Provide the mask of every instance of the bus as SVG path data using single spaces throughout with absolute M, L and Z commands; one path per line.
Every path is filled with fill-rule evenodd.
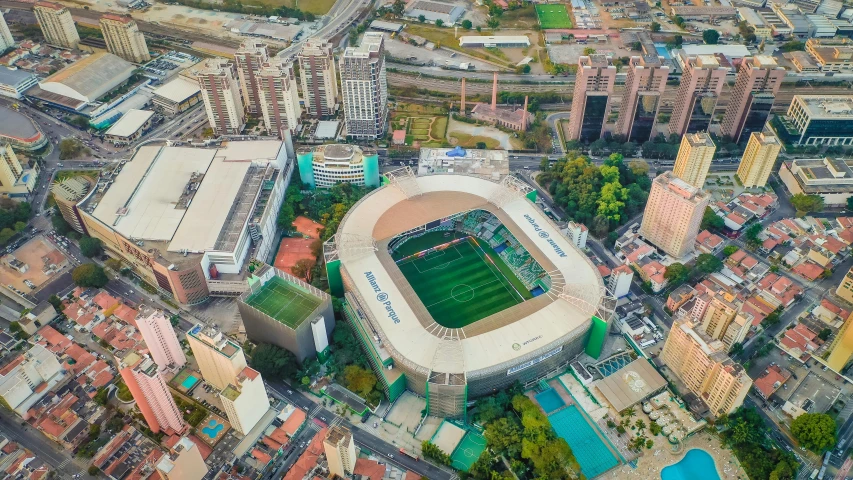
M 407 451 L 403 448 L 400 448 L 399 451 L 400 453 L 413 459 L 416 461 L 419 461 L 419 457 Z

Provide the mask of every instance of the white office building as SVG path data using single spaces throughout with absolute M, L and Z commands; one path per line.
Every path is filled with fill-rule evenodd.
M 381 32 L 366 32 L 359 47 L 348 47 L 341 58 L 339 66 L 345 120 L 347 135 L 352 138 L 370 140 L 380 138 L 385 134 L 388 115 L 387 98 L 388 97 L 384 53 L 384 38 Z

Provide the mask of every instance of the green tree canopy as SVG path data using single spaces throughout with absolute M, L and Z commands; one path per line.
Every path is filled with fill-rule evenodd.
M 686 281 L 689 276 L 689 271 L 682 263 L 675 262 L 666 267 L 666 270 L 663 277 L 668 281 L 671 286 L 675 286 L 680 285 Z
M 710 29 L 706 29 L 708 30 L 703 31 L 702 37 L 704 42 L 709 45 L 714 45 L 718 43 L 720 37 L 720 33 L 716 30 Z
M 695 269 L 702 274 L 707 274 L 716 272 L 722 269 L 723 265 L 722 261 L 715 256 L 707 253 L 703 253 L 698 256 L 695 263 Z
M 832 417 L 823 413 L 805 413 L 794 419 L 791 425 L 791 431 L 795 439 L 803 446 L 808 449 L 817 453 L 822 453 L 834 447 L 836 443 L 836 433 L 837 427 L 835 422 Z
M 88 153 L 88 150 L 79 139 L 71 137 L 60 140 L 59 149 L 59 156 L 60 160 L 74 159 L 84 154 Z
M 298 371 L 299 364 L 294 355 L 290 352 L 275 345 L 265 343 L 261 343 L 254 349 L 251 360 L 251 366 L 260 373 L 263 377 L 281 379 L 293 379 Z
M 733 245 L 729 245 L 724 248 L 722 253 L 726 258 L 732 255 L 738 251 L 739 249 L 737 246 Z
M 101 288 L 108 283 L 108 278 L 105 273 L 103 268 L 93 263 L 86 263 L 75 268 L 72 272 L 72 279 L 75 284 L 81 287 L 86 287 Z
M 472 22 L 469 20 L 466 19 L 461 22 L 461 25 L 464 29 L 469 30 L 472 28 Z
M 797 216 L 802 216 L 808 213 L 823 211 L 824 206 L 824 201 L 822 197 L 818 195 L 808 195 L 799 193 L 794 195 L 790 199 L 791 203 L 797 211 Z
M 710 207 L 706 207 L 700 226 L 700 229 L 705 230 L 716 230 L 718 231 L 723 229 L 725 225 L 724 219 L 718 216 Z
M 344 368 L 343 377 L 343 382 L 345 387 L 364 398 L 368 398 L 374 389 L 377 383 L 377 379 L 375 375 L 371 370 L 360 367 L 357 365 L 350 365 Z
M 98 255 L 102 252 L 102 243 L 100 239 L 86 236 L 82 238 L 79 242 L 79 246 L 82 254 L 88 258 L 92 258 Z
M 661 30 L 661 26 L 660 24 L 656 22 L 652 22 L 651 27 L 651 31 L 654 32 L 658 32 Z

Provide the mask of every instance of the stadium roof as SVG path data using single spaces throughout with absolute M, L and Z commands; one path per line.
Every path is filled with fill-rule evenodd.
M 127 112 L 114 124 L 104 134 L 119 137 L 129 137 L 135 133 L 144 126 L 153 115 L 152 111 L 132 109 Z
M 204 252 L 217 246 L 217 240 L 236 222 L 236 230 L 240 231 L 247 218 L 233 214 L 252 207 L 258 190 L 246 190 L 248 182 L 260 188 L 259 177 L 246 175 L 254 169 L 264 173 L 266 165 L 277 161 L 283 145 L 279 141 L 228 142 L 221 148 L 201 148 L 145 146 L 140 148 L 131 160 L 124 165 L 114 182 L 97 203 L 92 215 L 127 238 L 168 242 L 168 251 Z
M 364 303 L 393 348 L 415 364 L 429 368 L 434 362 L 446 336 L 458 339 L 462 352 L 465 372 L 516 365 L 520 359 L 531 359 L 544 352 L 544 348 L 555 348 L 564 344 L 564 338 L 590 322 L 591 314 L 585 306 L 599 304 L 603 290 L 603 281 L 591 261 L 563 236 L 555 225 L 531 202 L 512 188 L 481 178 L 464 175 L 439 174 L 401 179 L 399 188 L 393 184 L 375 190 L 350 210 L 336 234 L 338 255 L 356 290 L 363 293 Z M 388 242 L 399 234 L 453 214 L 480 208 L 493 213 L 552 278 L 553 284 L 550 292 L 526 301 L 459 329 L 448 329 L 437 325 L 396 266 L 387 249 Z M 555 295 L 564 287 L 568 293 L 584 291 L 585 304 Z M 376 250 L 361 248 L 372 238 L 377 243 Z M 408 198 L 404 191 L 420 193 Z M 388 312 L 393 309 L 394 319 Z
M 201 91 L 197 81 L 191 80 L 178 75 L 178 77 L 166 84 L 158 88 L 153 91 L 154 95 L 161 97 L 173 102 L 179 103 Z
M 0 66 L 0 84 L 10 85 L 15 86 L 28 79 L 35 76 L 30 72 L 14 68 L 9 68 L 4 66 Z
M 667 386 L 666 380 L 658 373 L 648 360 L 642 358 L 638 358 L 609 376 L 595 383 L 597 387 L 616 411 L 621 411 L 647 398 Z
M 0 105 L 0 137 L 8 137 L 16 139 L 28 139 L 39 135 L 41 133 L 30 118 L 19 112 Z
M 136 67 L 132 64 L 117 56 L 109 53 L 101 52 L 84 58 L 48 77 L 39 84 L 42 90 L 87 102 L 92 102 L 115 88 L 129 79 Z

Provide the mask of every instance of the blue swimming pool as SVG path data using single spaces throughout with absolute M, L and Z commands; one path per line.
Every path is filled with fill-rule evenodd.
M 190 390 L 199 380 L 198 378 L 191 374 L 187 376 L 187 377 L 181 384 L 182 387 L 187 390 Z
M 580 465 L 582 473 L 588 478 L 596 477 L 618 465 L 619 460 L 587 421 L 575 405 L 571 405 L 566 408 L 548 416 L 550 422 L 558 436 L 566 440 Z
M 218 422 L 214 419 L 211 419 L 206 426 L 202 428 L 202 432 L 212 440 L 216 438 L 219 433 L 221 432 L 224 427 L 223 423 Z
M 714 461 L 710 454 L 700 449 L 693 449 L 688 451 L 682 460 L 675 464 L 664 468 L 661 472 L 661 480 L 720 480 L 720 477 L 716 469 Z
M 663 56 L 663 57 L 668 60 L 673 58 L 672 57 L 665 44 L 655 44 L 655 48 L 658 54 L 658 55 Z
M 555 389 L 550 388 L 540 393 L 535 396 L 536 400 L 545 412 L 547 414 L 548 414 L 566 405 Z

